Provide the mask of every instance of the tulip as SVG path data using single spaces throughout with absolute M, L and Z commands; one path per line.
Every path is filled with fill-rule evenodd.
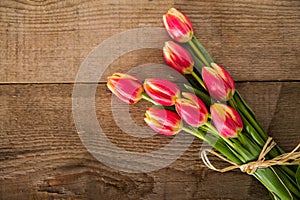
M 218 131 L 222 136 L 226 138 L 231 137 L 237 137 L 239 132 L 243 129 L 243 125 L 242 120 L 238 112 L 231 107 L 227 105 L 218 103 L 214 103 L 210 108 L 211 115 L 214 125 Z
M 152 107 L 154 108 L 148 108 L 145 114 L 146 117 L 144 119 L 148 126 L 152 128 L 155 132 L 165 135 L 173 135 L 179 132 L 182 128 L 182 121 L 178 115 L 176 113 L 169 110 L 166 110 L 162 108 L 158 108 Z
M 233 95 L 235 91 L 235 85 L 233 80 L 229 73 L 222 67 L 220 65 L 213 63 L 211 63 L 212 68 L 207 67 L 203 67 L 202 70 L 202 74 L 203 80 L 208 91 L 211 96 L 217 100 L 222 101 L 228 101 Z
M 176 70 L 180 73 L 185 74 L 191 74 L 193 71 L 194 61 L 192 57 L 186 49 L 172 41 L 167 41 L 169 42 L 166 42 L 164 47 L 163 49 L 163 53 L 166 63 L 171 67 Z
M 142 97 L 142 94 L 144 90 L 143 87 L 142 82 L 137 78 L 133 76 L 126 74 L 118 73 L 116 73 L 109 77 L 108 78 L 107 86 L 110 90 L 110 91 L 123 101 L 130 104 L 134 104 L 138 102 Z
M 144 83 L 144 88 L 147 94 L 155 101 L 160 104 L 164 106 L 171 106 L 175 104 L 176 99 L 180 97 L 180 91 L 176 84 L 166 80 L 155 78 L 149 78 L 151 79 L 146 79 Z
M 208 112 L 205 105 L 200 98 L 199 99 L 196 95 L 189 93 L 182 93 L 182 96 L 186 98 L 180 98 L 176 100 L 175 107 L 178 114 L 186 123 L 194 127 L 198 127 L 203 125 L 207 122 L 208 116 Z
M 191 23 L 187 16 L 180 12 L 174 8 L 172 8 L 168 10 L 167 14 L 164 15 L 163 18 L 164 25 L 171 38 L 178 42 L 184 43 L 190 41 L 193 35 L 193 28 Z

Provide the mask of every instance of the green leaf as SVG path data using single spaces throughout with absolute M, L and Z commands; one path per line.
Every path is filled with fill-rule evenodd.
M 272 200 L 278 200 L 278 197 L 275 196 L 277 195 L 275 195 L 271 192 L 269 192 L 269 195 Z
M 211 56 L 205 48 L 201 43 L 196 37 L 197 36 L 193 36 L 192 40 L 198 48 L 202 53 L 207 61 L 209 62 L 209 64 L 215 61 L 213 59 Z
M 300 166 L 299 164 L 296 174 L 296 179 L 298 188 L 300 189 Z
M 286 189 L 286 186 L 283 185 L 282 180 L 279 180 L 283 177 L 278 176 L 278 174 L 271 168 L 273 167 L 267 167 L 269 168 L 257 169 L 256 171 L 254 174 L 254 175 L 269 191 L 277 196 L 278 198 L 283 200 L 288 199 L 295 199 L 294 197 L 289 190 Z
M 237 90 L 236 90 L 233 99 L 234 97 L 234 99 L 237 103 L 239 107 L 241 107 L 247 111 L 248 111 L 248 112 L 256 121 L 256 116 L 253 110 L 249 107 L 245 101 L 241 96 Z
M 245 115 L 238 109 L 237 111 L 238 111 L 243 121 L 244 127 L 244 131 L 246 131 L 251 138 L 253 138 L 254 141 L 257 141 L 255 142 L 261 146 L 259 147 L 263 147 L 265 143 L 265 141 L 263 139 L 252 126 Z
M 206 65 L 195 55 L 195 54 L 192 49 L 189 45 L 183 45 L 185 44 L 181 45 L 188 51 L 193 58 L 194 62 L 194 72 L 195 70 L 197 74 L 201 76 L 202 71 L 202 67 Z
M 291 192 L 298 198 L 296 199 L 300 198 L 300 191 L 298 189 L 297 184 L 294 178 L 290 177 L 282 168 L 279 167 L 281 166 L 275 166 L 273 167 L 272 167 L 277 174 L 280 178 L 281 180 L 286 186 L 289 190 Z

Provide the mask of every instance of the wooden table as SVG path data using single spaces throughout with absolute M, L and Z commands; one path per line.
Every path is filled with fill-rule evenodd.
M 197 35 L 219 63 L 227 67 L 236 81 L 239 91 L 257 114 L 258 118 L 269 135 L 273 136 L 282 148 L 289 151 L 299 143 L 300 113 L 300 0 L 241 0 L 201 1 L 113 0 L 0 0 L 0 72 L 0 199 L 168 199 L 269 199 L 267 191 L 252 177 L 237 171 L 221 174 L 210 170 L 205 167 L 199 157 L 202 142 L 195 139 L 186 151 L 172 164 L 152 172 L 144 173 L 126 173 L 105 165 L 93 157 L 81 142 L 74 124 L 72 112 L 72 94 L 75 80 L 80 64 L 96 46 L 113 35 L 133 28 L 162 27 L 162 15 L 171 7 L 175 7 L 186 13 L 190 17 Z M 111 96 L 105 85 L 105 79 L 101 79 L 97 87 L 96 100 L 96 112 L 99 122 L 110 140 L 119 147 L 132 152 L 150 152 L 166 145 L 172 139 L 161 136 L 155 136 L 143 139 L 130 136 L 117 127 L 111 112 Z M 160 49 L 140 49 L 126 54 L 115 60 L 105 72 L 104 77 L 115 72 L 126 72 L 135 66 L 147 63 L 164 63 Z M 130 108 L 131 116 L 137 124 L 144 127 L 143 118 L 146 103 L 142 102 Z

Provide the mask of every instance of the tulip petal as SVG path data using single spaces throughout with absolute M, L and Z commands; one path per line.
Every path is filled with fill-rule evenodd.
M 152 128 L 155 131 L 161 134 L 166 135 L 173 135 L 177 133 L 181 130 L 182 126 L 182 122 L 179 116 L 175 113 L 171 111 L 159 108 L 148 108 L 145 115 L 145 119 L 144 119 L 148 126 Z
M 193 28 L 189 19 L 185 15 L 174 8 L 171 8 L 163 17 L 163 19 L 164 25 L 166 29 L 171 37 L 172 38 L 178 42 L 187 42 L 192 38 L 193 34 Z
M 153 79 L 146 79 L 144 83 L 144 88 L 147 94 L 155 101 L 165 106 L 169 106 L 174 105 L 176 99 L 180 96 L 179 89 L 176 84 L 166 80 L 155 78 L 151 78 Z
M 182 119 L 188 124 L 194 127 L 198 127 L 206 123 L 207 121 L 208 116 L 208 112 L 205 105 L 196 95 L 189 93 L 182 93 L 182 95 L 186 98 L 181 98 L 176 100 L 175 107 L 177 112 Z
M 194 61 L 192 57 L 186 49 L 172 41 L 167 41 L 169 42 L 166 42 L 164 47 L 163 50 L 163 54 L 166 61 L 169 66 L 176 70 L 180 73 L 185 74 L 189 74 L 193 72 Z
M 188 100 L 180 99 L 180 101 L 176 101 L 176 110 L 181 118 L 187 123 L 192 126 L 195 127 L 196 127 L 200 126 L 202 118 L 203 118 L 199 112 L 198 107 L 194 105 L 191 105 L 191 102 Z
M 202 75 L 205 85 L 208 90 L 209 94 L 214 98 L 218 100 L 223 101 L 227 100 L 228 94 L 229 92 L 230 94 L 230 89 L 227 84 L 217 73 L 214 69 L 207 67 L 203 67 L 202 70 Z
M 140 80 L 133 76 L 125 74 L 117 73 L 116 73 L 109 77 L 108 76 L 107 86 L 111 91 L 114 94 L 120 99 L 125 102 L 131 104 L 133 104 L 139 101 L 142 97 L 143 90 L 142 83 Z
M 235 90 L 235 84 L 231 76 L 228 72 L 228 71 L 224 69 L 224 68 L 219 65 L 215 63 L 211 63 L 211 65 L 217 72 L 228 85 L 232 91 L 232 96 Z
M 243 124 L 240 116 L 237 111 L 236 111 L 231 107 L 230 106 L 218 103 L 214 103 L 210 108 L 212 119 L 214 124 L 216 128 L 222 136 L 227 137 L 237 137 L 239 132 L 243 129 Z

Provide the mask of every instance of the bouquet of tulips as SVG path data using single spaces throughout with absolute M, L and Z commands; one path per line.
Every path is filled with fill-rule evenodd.
M 147 109 L 145 115 L 145 123 L 158 133 L 165 135 L 173 135 L 178 133 L 182 130 L 199 138 L 212 146 L 215 150 L 205 150 L 201 152 L 201 157 L 206 166 L 216 171 L 223 172 L 239 168 L 243 172 L 252 175 L 262 183 L 268 190 L 272 199 L 300 199 L 300 152 L 296 152 L 300 145 L 289 153 L 285 153 L 265 132 L 257 120 L 255 115 L 235 88 L 235 84 L 229 73 L 221 66 L 215 63 L 213 59 L 195 36 L 191 22 L 184 14 L 172 7 L 163 17 L 163 23 L 168 33 L 173 40 L 166 42 L 162 52 L 167 64 L 185 76 L 190 84 L 185 86 L 188 92 L 181 92 L 176 84 L 166 80 L 155 78 L 150 78 L 142 81 L 132 75 L 116 73 L 108 78 L 107 86 L 112 92 L 123 101 L 132 105 L 143 99 L 152 102 L 155 106 Z M 229 163 L 229 167 L 218 169 L 208 160 L 208 152 Z

